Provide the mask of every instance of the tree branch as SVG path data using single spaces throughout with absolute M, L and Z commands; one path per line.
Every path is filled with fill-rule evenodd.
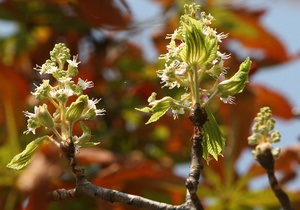
M 268 176 L 269 182 L 270 185 L 274 193 L 278 199 L 281 205 L 284 210 L 293 210 L 293 208 L 290 201 L 288 196 L 281 188 L 277 180 L 274 172 L 274 168 L 275 162 L 274 158 L 270 149 L 268 149 L 262 154 L 258 154 L 256 158 L 259 163 L 266 171 Z
M 192 122 L 194 126 L 194 133 L 192 137 L 191 161 L 191 163 L 189 175 L 186 181 L 186 186 L 188 191 L 187 194 L 187 201 L 191 201 L 197 210 L 202 210 L 204 209 L 198 197 L 197 192 L 199 181 L 200 175 L 203 168 L 203 165 L 201 161 L 203 154 L 202 142 L 203 140 L 202 128 L 204 124 L 207 120 L 207 115 L 205 111 L 205 109 L 201 108 L 199 104 L 196 104 L 193 111 L 189 117 Z
M 198 204 L 194 202 L 192 197 L 192 204 L 189 199 L 188 201 L 181 205 L 172 205 L 155 201 L 138 196 L 125 193 L 110 189 L 109 189 L 94 185 L 87 180 L 84 174 L 84 170 L 78 167 L 75 156 L 75 148 L 72 140 L 70 137 L 69 141 L 64 144 L 61 144 L 61 149 L 65 156 L 68 160 L 71 168 L 76 178 L 76 188 L 68 190 L 62 189 L 56 190 L 49 193 L 47 197 L 48 201 L 56 201 L 69 199 L 76 198 L 86 195 L 94 198 L 101 199 L 108 201 L 112 203 L 117 202 L 130 205 L 138 208 L 152 210 L 157 210 L 161 209 L 168 210 L 199 210 Z

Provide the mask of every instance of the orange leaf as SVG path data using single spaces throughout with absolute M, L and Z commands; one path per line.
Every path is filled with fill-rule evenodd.
M 261 25 L 260 19 L 264 12 L 265 11 L 250 11 L 246 9 L 242 8 L 235 9 L 233 8 L 217 8 L 209 8 L 209 12 L 216 18 L 215 27 L 224 32 L 229 33 L 229 38 L 233 39 L 237 39 L 245 47 L 252 49 L 259 50 L 263 52 L 261 60 L 265 64 L 271 64 L 284 62 L 288 61 L 289 58 L 285 49 L 281 42 L 271 33 L 267 31 L 265 27 Z
M 91 25 L 99 27 L 102 26 L 107 26 L 115 28 L 125 28 L 131 19 L 131 13 L 127 4 L 122 0 L 118 0 L 119 5 L 122 5 L 123 8 L 118 7 L 115 1 L 107 0 L 89 0 L 91 1 L 78 0 L 78 6 L 79 14 L 91 24 Z M 126 13 L 123 13 L 125 9 Z
M 293 118 L 292 109 L 292 107 L 288 100 L 282 95 L 275 91 L 259 85 L 251 85 L 250 87 L 252 92 L 255 96 L 255 100 L 254 103 L 259 107 L 267 106 L 270 107 L 274 116 L 282 118 L 288 120 Z

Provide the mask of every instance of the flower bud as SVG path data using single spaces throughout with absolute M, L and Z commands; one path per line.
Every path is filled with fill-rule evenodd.
M 47 105 L 45 104 L 44 103 L 41 107 L 40 105 L 36 113 L 37 115 L 37 117 L 39 124 L 47 128 L 52 129 L 54 128 L 54 123 L 53 119 L 50 114 L 47 108 Z
M 272 145 L 268 142 L 264 142 L 266 143 L 261 143 L 256 146 L 255 150 L 256 150 L 258 154 L 264 154 L 267 149 L 271 149 L 270 150 L 272 149 Z
M 281 137 L 281 133 L 280 135 L 279 131 L 275 130 L 277 131 L 272 132 L 270 136 L 270 142 L 273 143 L 280 142 Z
M 251 60 L 248 58 L 240 65 L 239 70 L 239 71 L 234 74 L 231 78 L 220 82 L 217 88 L 221 95 L 234 95 L 239 93 L 242 92 L 245 86 L 249 81 L 248 80 L 248 75 L 251 65 Z
M 253 133 L 252 135 L 248 137 L 248 144 L 252 146 L 256 145 L 260 143 L 261 135 L 262 134 L 257 133 Z
M 66 113 L 66 119 L 71 122 L 77 121 L 77 120 L 81 118 L 83 111 L 86 107 L 88 104 L 88 96 L 86 95 L 81 95 L 76 101 L 71 104 Z
M 272 150 L 272 154 L 275 160 L 276 159 L 280 156 L 281 149 L 280 148 L 276 148 Z
M 68 65 L 68 69 L 67 69 L 69 76 L 71 76 L 72 77 L 77 75 L 78 73 L 78 68 L 74 66 L 70 65 Z

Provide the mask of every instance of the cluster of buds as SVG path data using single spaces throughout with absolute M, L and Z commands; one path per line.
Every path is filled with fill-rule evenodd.
M 254 124 L 252 128 L 253 135 L 252 133 L 252 135 L 248 137 L 248 141 L 249 145 L 254 146 L 256 146 L 254 150 L 252 152 L 254 156 L 255 160 L 256 159 L 258 155 L 264 155 L 267 150 L 271 151 L 274 158 L 278 158 L 280 154 L 280 148 L 277 148 L 273 149 L 272 144 L 273 143 L 279 142 L 281 137 L 281 136 L 278 130 L 273 131 L 275 125 L 275 121 L 272 117 L 272 113 L 269 107 L 263 107 L 257 115 L 254 120 Z
M 231 56 L 219 51 L 219 45 L 227 35 L 223 33 L 218 34 L 216 30 L 211 27 L 214 18 L 209 14 L 200 11 L 200 6 L 196 4 L 185 5 L 185 14 L 181 16 L 180 27 L 166 37 L 170 42 L 167 46 L 167 53 L 160 55 L 159 59 L 165 60 L 165 68 L 157 71 L 157 75 L 161 78 L 162 87 L 167 87 L 172 90 L 175 87 L 182 88 L 185 92 L 178 101 L 169 97 L 158 100 L 150 100 L 149 105 L 153 107 L 138 110 L 160 116 L 157 112 L 164 113 L 171 107 L 174 119 L 178 117 L 179 114 L 183 114 L 187 111 L 191 111 L 197 102 L 204 109 L 217 95 L 224 103 L 234 103 L 234 95 L 242 92 L 245 86 L 248 82 L 248 74 L 251 66 L 251 62 L 249 58 L 244 61 L 235 75 L 228 79 L 225 79 L 226 71 L 227 67 L 224 66 L 224 61 Z M 213 83 L 210 87 L 203 83 L 208 77 L 212 78 Z M 147 123 L 156 121 L 158 117 L 152 118 Z M 159 107 L 163 106 L 163 112 Z
M 73 56 L 73 60 L 70 60 L 70 51 L 64 44 L 60 43 L 55 45 L 54 49 L 50 53 L 50 58 L 42 66 L 38 66 L 35 68 L 41 75 L 46 74 L 52 75 L 57 82 L 55 86 L 50 85 L 50 80 L 44 79 L 40 85 L 35 87 L 35 91 L 31 94 L 38 100 L 48 99 L 56 109 L 51 115 L 46 104 L 34 107 L 34 113 L 24 112 L 25 116 L 28 117 L 27 129 L 24 133 L 29 134 L 31 131 L 34 135 L 37 128 L 42 127 L 52 131 L 56 136 L 55 140 L 59 143 L 66 142 L 71 136 L 77 147 L 82 146 L 87 143 L 87 133 L 90 133 L 82 122 L 81 125 L 83 132 L 83 137 L 72 136 L 73 125 L 75 121 L 89 120 L 93 119 L 98 115 L 103 115 L 105 111 L 104 109 L 97 109 L 96 105 L 100 100 L 91 99 L 86 95 L 82 94 L 85 89 L 93 87 L 93 82 L 84 80 L 79 77 L 77 83 L 74 82 L 72 77 L 76 76 L 78 73 L 78 65 L 81 61 L 77 61 L 77 56 Z M 76 101 L 73 102 L 67 107 L 69 97 L 77 97 Z M 83 145 L 81 139 L 83 138 L 85 139 Z M 67 67 L 65 70 L 65 65 L 67 62 Z

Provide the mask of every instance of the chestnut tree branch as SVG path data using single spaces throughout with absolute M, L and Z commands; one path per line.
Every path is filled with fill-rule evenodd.
M 197 183 L 189 189 L 188 189 L 190 196 L 184 204 L 180 205 L 172 205 L 155 201 L 142 197 L 121 192 L 115 190 L 109 189 L 94 185 L 87 180 L 84 174 L 84 170 L 78 167 L 75 156 L 75 148 L 71 137 L 68 142 L 64 144 L 61 144 L 61 149 L 67 159 L 72 170 L 76 178 L 76 188 L 67 190 L 63 189 L 56 190 L 49 193 L 47 197 L 48 201 L 56 201 L 77 198 L 86 195 L 94 198 L 101 199 L 105 200 L 112 203 L 117 202 L 130 205 L 138 208 L 152 210 L 162 209 L 167 210 L 194 210 L 203 209 L 203 208 L 196 194 L 198 182 L 192 179 L 198 180 L 200 173 L 195 171 L 200 169 L 197 162 L 199 157 L 196 154 L 194 159 L 195 163 L 191 165 L 197 165 L 197 167 L 193 169 L 188 178 L 191 179 L 191 183 Z M 196 150 L 196 148 L 191 150 L 193 154 Z M 187 185 L 190 187 L 190 184 Z M 197 200 L 199 201 L 197 204 Z
M 204 108 L 201 108 L 199 104 L 196 104 L 189 118 L 192 122 L 194 126 L 194 132 L 192 137 L 191 160 L 190 172 L 186 181 L 187 192 L 187 196 L 186 200 L 188 201 L 190 200 L 197 210 L 202 210 L 204 209 L 198 197 L 197 192 L 199 181 L 200 176 L 203 168 L 203 165 L 201 161 L 203 154 L 202 142 L 203 140 L 202 128 L 204 124 L 207 120 L 207 115 Z
M 271 151 L 272 150 L 268 149 L 262 154 L 258 154 L 256 158 L 259 163 L 266 171 L 268 176 L 269 182 L 270 185 L 274 193 L 278 199 L 281 205 L 284 210 L 293 210 L 293 208 L 289 199 L 288 195 L 283 191 L 278 182 L 275 175 L 274 170 L 275 161 Z

